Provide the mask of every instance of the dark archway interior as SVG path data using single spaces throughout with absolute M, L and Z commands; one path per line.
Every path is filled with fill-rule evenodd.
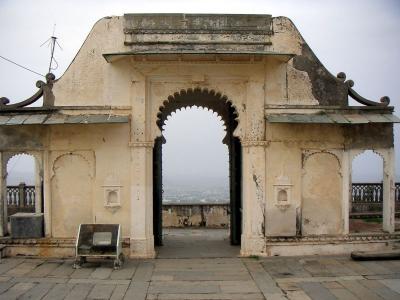
M 241 196 L 242 168 L 241 170 L 242 157 L 240 140 L 232 135 L 238 124 L 237 120 L 238 114 L 227 97 L 220 94 L 212 90 L 196 88 L 194 89 L 183 90 L 170 96 L 163 103 L 157 116 L 157 124 L 162 131 L 168 116 L 180 109 L 195 106 L 207 108 L 215 112 L 220 115 L 226 127 L 226 136 L 222 142 L 228 146 L 229 158 L 229 166 L 230 220 L 230 241 L 232 245 L 240 245 L 242 221 L 241 212 L 242 203 Z M 156 138 L 153 151 L 153 226 L 155 245 L 160 247 L 163 243 L 162 236 L 162 146 L 165 141 L 164 136 Z

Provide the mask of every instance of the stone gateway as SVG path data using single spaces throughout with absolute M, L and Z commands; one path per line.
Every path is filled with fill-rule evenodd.
M 394 233 L 394 169 L 393 124 L 400 121 L 393 113 L 387 96 L 375 102 L 362 97 L 353 88 L 354 84 L 343 72 L 334 77 L 319 61 L 289 18 L 264 15 L 151 14 L 127 14 L 123 16 L 103 18 L 96 23 L 70 66 L 59 79 L 48 73 L 45 82 L 37 82 L 38 92 L 27 100 L 12 103 L 6 98 L 0 98 L 0 161 L 2 168 L 0 215 L 0 231 L 11 255 L 26 254 L 67 256 L 73 254 L 74 239 L 80 223 L 121 224 L 124 241 L 124 251 L 131 257 L 155 257 L 155 245 L 162 245 L 162 151 L 164 122 L 171 113 L 179 109 L 196 105 L 210 109 L 220 115 L 226 126 L 225 143 L 229 150 L 231 244 L 240 244 L 242 256 L 337 254 L 365 248 L 379 249 L 400 236 Z M 382 156 L 384 163 L 383 196 L 383 230 L 380 234 L 349 235 L 349 203 L 351 187 L 351 167 L 353 158 L 368 148 Z M 36 200 L 35 212 L 44 214 L 45 238 L 33 240 L 7 239 L 6 168 L 9 158 L 21 153 L 34 155 L 36 162 Z M 42 97 L 44 107 L 25 107 Z M 359 102 L 361 106 L 349 106 L 349 96 Z

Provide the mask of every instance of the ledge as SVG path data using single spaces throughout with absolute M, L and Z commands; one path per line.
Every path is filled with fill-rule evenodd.
M 111 63 L 120 59 L 128 57 L 132 57 L 139 61 L 189 61 L 187 62 L 198 61 L 200 56 L 202 57 L 201 62 L 213 61 L 228 62 L 234 62 L 241 61 L 252 62 L 263 61 L 263 57 L 273 57 L 278 59 L 283 62 L 287 62 L 296 55 L 296 54 L 261 51 L 217 51 L 219 50 L 213 51 L 186 50 L 179 51 L 163 50 L 162 49 L 155 51 L 134 51 L 110 53 L 103 54 L 103 56 L 108 63 Z
M 380 123 L 400 123 L 400 119 L 389 111 L 390 112 L 383 113 L 379 111 L 376 112 L 372 111 L 367 112 L 355 111 L 350 112 L 342 111 L 332 112 L 318 111 L 315 113 L 297 113 L 293 112 L 287 113 L 275 113 L 271 114 L 267 113 L 265 119 L 270 123 L 288 123 L 311 124 L 341 124 L 346 125 L 357 124 Z

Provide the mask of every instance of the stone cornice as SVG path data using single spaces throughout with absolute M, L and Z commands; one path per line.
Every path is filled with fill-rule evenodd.
M 153 148 L 154 146 L 154 142 L 152 141 L 148 142 L 144 141 L 139 141 L 141 142 L 129 142 L 129 147 L 136 147 Z
M 268 147 L 270 143 L 270 141 L 259 141 L 249 140 L 245 140 L 241 142 L 241 143 L 243 147 Z

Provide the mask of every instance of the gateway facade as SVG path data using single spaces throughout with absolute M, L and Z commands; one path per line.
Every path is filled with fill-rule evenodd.
M 385 243 L 399 237 L 394 232 L 394 168 L 393 123 L 400 121 L 392 113 L 388 96 L 377 102 L 368 100 L 355 93 L 352 82 L 343 73 L 333 76 L 322 65 L 289 19 L 263 15 L 128 14 L 121 17 L 106 17 L 97 22 L 64 75 L 57 79 L 49 73 L 45 82 L 38 82 L 39 92 L 25 101 L 11 104 L 3 97 L 0 106 L 0 157 L 2 168 L 1 235 L 7 236 L 7 213 L 5 199 L 7 161 L 16 154 L 27 153 L 36 158 L 36 196 L 36 211 L 44 213 L 45 238 L 33 242 L 3 238 L 11 254 L 72 255 L 74 238 L 80 223 L 120 223 L 125 241 L 125 250 L 132 257 L 154 257 L 156 245 L 162 244 L 161 205 L 163 124 L 167 117 L 176 110 L 194 105 L 209 108 L 221 116 L 227 128 L 224 142 L 228 146 L 230 166 L 231 244 L 241 244 L 241 255 L 289 255 L 342 253 L 357 249 L 385 247 Z M 384 162 L 383 233 L 365 236 L 349 236 L 349 204 L 351 185 L 351 166 L 353 158 L 367 149 L 372 149 L 382 157 Z M 43 96 L 43 108 L 24 107 Z M 362 106 L 349 106 L 348 95 L 360 102 Z

